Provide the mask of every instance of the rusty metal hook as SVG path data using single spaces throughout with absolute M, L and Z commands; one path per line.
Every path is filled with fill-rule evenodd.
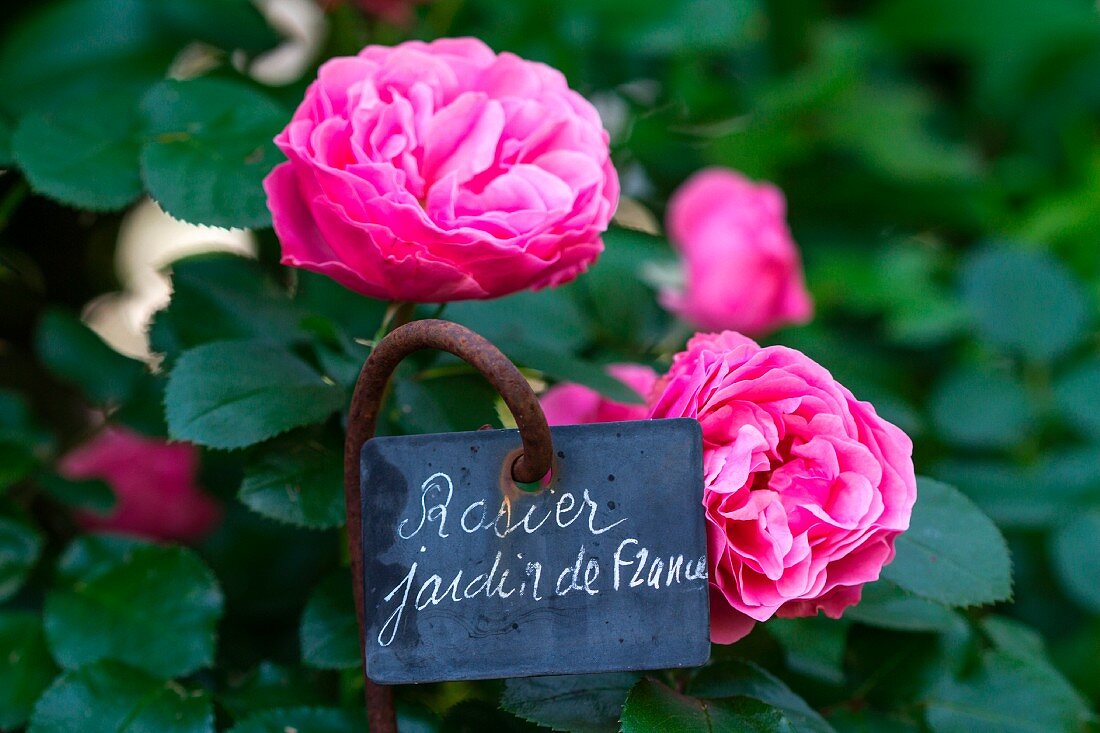
M 348 538 L 361 653 L 364 647 L 365 628 L 361 525 L 360 452 L 364 443 L 374 436 L 386 385 L 399 363 L 410 354 L 423 349 L 436 349 L 449 352 L 474 366 L 499 392 L 513 415 L 519 429 L 523 452 L 511 465 L 511 474 L 516 481 L 526 483 L 539 481 L 550 470 L 553 452 L 550 431 L 537 397 L 526 380 L 510 360 L 485 338 L 458 324 L 442 320 L 429 319 L 412 322 L 397 328 L 376 344 L 359 375 L 350 406 L 344 453 L 344 483 Z M 391 687 L 374 684 L 368 677 L 365 689 L 369 727 L 371 733 L 397 733 Z

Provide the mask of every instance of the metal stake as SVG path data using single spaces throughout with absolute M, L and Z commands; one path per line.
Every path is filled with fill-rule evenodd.
M 525 483 L 538 482 L 550 470 L 553 452 L 550 431 L 537 397 L 526 380 L 510 360 L 485 338 L 460 325 L 442 320 L 429 319 L 411 322 L 396 329 L 378 342 L 360 372 L 351 402 L 344 453 L 344 482 L 348 539 L 361 653 L 365 647 L 365 620 L 361 522 L 360 452 L 364 443 L 374 436 L 379 412 L 389 378 L 400 362 L 410 354 L 423 349 L 436 349 L 449 352 L 474 366 L 500 393 L 516 421 L 522 444 L 522 453 L 513 461 L 510 471 L 514 481 Z M 365 693 L 370 733 L 397 733 L 392 687 L 376 684 L 367 677 Z

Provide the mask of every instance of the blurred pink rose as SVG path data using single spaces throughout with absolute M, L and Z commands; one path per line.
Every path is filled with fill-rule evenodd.
M 402 26 L 407 26 L 414 20 L 413 7 L 420 4 L 426 4 L 433 0 L 355 0 L 354 4 L 360 8 L 363 12 L 380 18 L 391 24 Z M 321 0 L 322 6 L 330 10 L 345 4 L 347 0 Z
M 61 459 L 58 473 L 71 480 L 98 479 L 106 482 L 116 495 L 116 505 L 107 516 L 84 511 L 77 517 L 80 524 L 90 530 L 108 530 L 150 538 L 181 541 L 195 539 L 210 530 L 220 517 L 220 508 L 213 499 L 201 492 L 196 483 L 198 460 L 197 450 L 189 444 L 170 444 L 158 439 L 148 438 L 121 428 L 111 427 L 103 430 L 86 443 L 72 450 Z
M 608 137 L 593 106 L 569 88 L 560 71 L 504 53 L 497 55 L 476 39 L 441 39 L 428 44 L 413 40 L 394 47 L 368 46 L 357 56 L 326 61 L 286 129 L 275 140 L 290 160 L 277 166 L 264 182 L 285 264 L 324 273 L 349 288 L 375 298 L 422 302 L 489 298 L 564 283 L 580 274 L 602 251 L 601 233 L 606 229 L 619 198 L 618 178 L 609 158 Z
M 661 303 L 698 327 L 715 330 L 733 329 L 760 336 L 785 324 L 807 322 L 812 315 L 812 303 L 805 286 L 799 253 L 785 221 L 785 203 L 782 193 L 769 183 L 754 183 L 734 171 L 710 168 L 696 174 L 680 187 L 669 202 L 667 226 L 671 242 L 679 249 L 685 265 L 685 286 L 683 292 L 665 291 Z
M 649 408 L 641 404 L 627 404 L 611 401 L 589 388 L 578 384 L 564 383 L 551 388 L 539 399 L 549 424 L 558 425 L 599 423 L 642 419 L 646 417 Z M 612 364 L 607 369 L 608 373 L 636 391 L 642 398 L 646 398 L 657 379 L 657 374 L 650 367 L 634 364 Z
M 356 0 L 356 4 L 367 13 L 383 18 L 389 22 L 401 25 L 407 24 L 412 18 L 412 9 L 413 5 L 422 3 L 428 0 Z
M 779 617 L 815 615 L 820 609 L 834 619 L 860 599 L 862 584 L 878 579 L 882 567 L 894 558 L 894 538 L 908 527 L 916 492 L 911 441 L 900 429 L 880 418 L 869 403 L 857 401 L 829 372 L 798 351 L 778 346 L 762 348 L 745 336 L 730 332 L 695 335 L 654 390 L 651 418 L 693 417 L 701 422 L 704 442 L 705 506 L 708 533 L 713 641 L 728 644 L 747 634 L 754 622 Z

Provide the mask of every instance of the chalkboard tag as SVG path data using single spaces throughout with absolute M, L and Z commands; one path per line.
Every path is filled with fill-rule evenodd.
M 360 455 L 366 628 L 364 656 L 367 676 L 377 683 L 390 684 L 699 666 L 709 655 L 709 615 L 700 428 L 694 420 L 676 419 L 552 427 L 555 457 L 550 481 L 530 492 L 512 482 L 509 468 L 520 444 L 516 430 L 373 438 L 364 444 Z

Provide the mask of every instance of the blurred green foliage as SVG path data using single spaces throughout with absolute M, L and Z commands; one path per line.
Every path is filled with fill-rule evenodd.
M 400 691 L 402 731 L 529 730 L 528 720 L 570 730 L 656 730 L 1027 731 L 1082 730 L 1099 700 L 1100 549 L 1100 20 L 1095 3 L 1084 0 L 441 0 L 417 7 L 411 25 L 399 28 L 344 6 L 329 12 L 322 53 L 296 79 L 268 87 L 247 74 L 256 58 L 283 40 L 248 0 L 55 0 L 5 3 L 0 13 L 0 451 L 0 729 L 209 731 L 362 730 L 354 623 L 343 569 L 340 410 L 388 310 L 318 277 L 280 269 L 259 180 L 279 160 L 271 142 L 323 58 L 405 38 L 463 34 L 560 68 L 604 113 L 625 195 L 660 218 L 669 195 L 688 175 L 705 166 L 728 166 L 781 186 L 818 310 L 812 323 L 768 338 L 805 351 L 915 438 L 917 471 L 941 481 L 923 481 L 909 546 L 845 619 L 776 619 L 733 647 L 714 650 L 716 663 L 700 673 L 445 684 Z M 627 359 L 661 366 L 687 335 L 657 305 L 651 283 L 672 258 L 664 239 L 618 227 L 595 269 L 567 287 L 485 303 L 453 304 L 443 314 L 483 332 L 538 379 L 579 381 L 629 399 L 599 365 Z M 56 474 L 57 457 L 87 434 L 90 410 L 147 433 L 190 439 L 205 446 L 203 484 L 227 503 L 224 524 L 194 551 L 78 536 L 70 509 L 111 504 L 101 485 L 66 482 Z M 157 369 L 114 352 L 76 318 L 94 296 L 121 289 L 113 259 L 121 217 L 146 192 L 175 217 L 202 224 L 257 228 L 259 259 L 198 255 L 172 265 L 174 297 L 149 328 Z M 491 390 L 454 360 L 424 354 L 405 365 L 383 420 L 389 433 L 473 429 L 499 420 Z M 1000 536 L 978 507 L 1004 532 L 1014 564 L 1006 567 Z

